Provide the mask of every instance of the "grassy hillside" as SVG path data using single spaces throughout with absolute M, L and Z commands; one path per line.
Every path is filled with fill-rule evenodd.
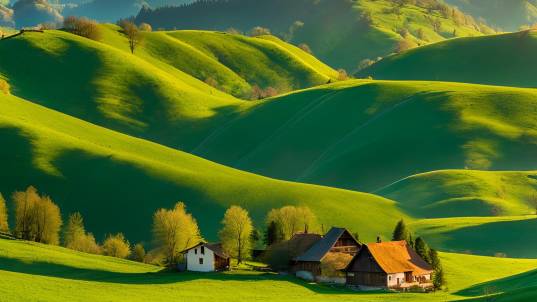
M 533 117 L 537 109 L 537 92 L 532 89 L 524 89 L 437 82 L 396 82 L 363 80 L 345 82 L 302 91 L 261 102 L 238 117 L 219 128 L 194 149 L 195 154 L 238 168 L 278 178 L 297 180 L 365 191 L 374 191 L 410 175 L 442 169 L 506 170 L 526 170 L 537 169 L 533 154 L 536 150 L 537 123 Z
M 337 73 L 305 52 L 272 38 L 248 38 L 220 33 L 202 32 L 158 32 L 145 34 L 146 40 L 135 56 L 129 54 L 127 39 L 118 32 L 118 26 L 108 25 L 102 27 L 104 31 L 104 44 L 59 31 L 48 31 L 44 33 L 29 33 L 0 43 L 0 56 L 8 58 L 21 57 L 25 60 L 5 60 L 0 65 L 0 73 L 12 85 L 12 93 L 26 99 L 97 124 L 175 147 L 188 148 L 194 143 L 189 138 L 208 135 L 209 129 L 218 125 L 251 104 L 232 97 L 204 83 L 211 76 L 222 89 L 238 95 L 248 94 L 252 85 L 257 84 L 264 89 L 270 86 L 286 91 L 326 82 Z
M 311 55 L 273 36 L 263 36 L 252 38 L 223 32 L 193 31 L 177 31 L 144 33 L 144 41 L 135 54 L 139 57 L 167 71 L 171 68 L 180 70 L 202 81 L 215 80 L 219 89 L 238 97 L 249 98 L 254 84 L 262 88 L 272 87 L 281 93 L 292 90 L 314 86 L 337 78 L 338 73 Z M 105 36 L 103 42 L 129 52 L 127 39 L 120 32 L 120 27 L 113 25 L 104 25 Z
M 458 7 L 465 12 L 477 18 L 482 18 L 489 24 L 495 27 L 499 27 L 504 30 L 509 31 L 517 31 L 521 26 L 525 26 L 533 24 L 537 22 L 537 0 L 451 0 L 447 0 L 446 2 Z
M 446 251 L 493 256 L 496 255 L 502 257 L 534 258 L 537 245 L 530 237 L 537 224 L 537 220 L 535 215 L 528 216 L 479 217 L 460 217 L 416 220 L 410 226 L 415 232 L 426 239 L 429 244 L 441 250 Z
M 344 225 L 360 232 L 364 239 L 371 240 L 379 233 L 388 235 L 397 219 L 404 216 L 392 201 L 372 195 L 324 187 L 279 181 L 231 169 L 170 148 L 105 129 L 34 104 L 16 97 L 0 94 L 0 145 L 8 147 L 0 148 L 0 157 L 3 174 L 0 183 L 0 191 L 6 195 L 32 184 L 50 195 L 60 206 L 65 217 L 70 212 L 79 211 L 84 215 L 88 229 L 101 238 L 105 233 L 124 232 L 131 241 L 146 240 L 150 239 L 150 227 L 154 211 L 160 207 L 171 207 L 176 201 L 184 201 L 198 220 L 202 232 L 208 239 L 215 239 L 220 221 L 226 208 L 234 204 L 242 205 L 249 210 L 257 224 L 261 226 L 266 212 L 272 208 L 288 204 L 301 204 L 309 206 L 319 217 L 324 225 Z M 366 212 L 376 214 L 363 216 Z
M 179 7 L 164 7 L 153 10 L 143 9 L 136 18 L 136 22 L 146 22 L 152 24 L 155 28 L 208 29 L 226 30 L 231 27 L 247 32 L 257 26 L 267 27 L 275 34 L 296 44 L 307 43 L 318 57 L 332 66 L 354 71 L 361 60 L 368 58 L 372 59 L 390 54 L 396 47 L 397 42 L 405 38 L 413 41 L 414 45 L 428 43 L 458 36 L 471 36 L 480 35 L 484 32 L 491 32 L 490 28 L 438 1 L 421 1 L 415 5 L 407 4 L 400 6 L 389 0 L 361 0 L 357 1 L 337 0 L 310 0 L 288 1 L 283 0 L 269 1 L 234 0 L 224 1 L 201 2 Z
M 48 301 L 108 301 L 113 300 L 146 301 L 149 295 L 152 301 L 168 301 L 172 299 L 182 301 L 204 301 L 210 299 L 222 301 L 336 301 L 421 301 L 425 294 L 412 294 L 360 293 L 339 288 L 306 283 L 291 277 L 274 274 L 242 271 L 203 274 L 189 273 L 171 273 L 157 272 L 158 268 L 151 266 L 107 257 L 84 254 L 60 248 L 16 241 L 0 240 L 0 272 L 2 276 L 0 291 L 1 296 L 10 301 L 22 301 L 38 299 L 44 299 Z M 427 299 L 433 301 L 446 301 L 483 295 L 483 284 L 494 284 L 499 292 L 533 285 L 535 272 L 531 271 L 537 264 L 537 260 L 519 260 L 483 257 L 443 253 L 441 256 L 446 269 L 450 292 L 441 292 L 426 295 Z M 472 262 L 472 269 L 467 265 Z
M 501 215 L 516 215 L 535 214 L 537 205 L 537 175 L 532 172 L 494 172 L 459 170 L 431 172 L 409 177 L 395 183 L 375 192 L 375 193 L 400 202 L 402 206 L 412 211 L 416 215 L 424 217 L 488 216 Z
M 409 80 L 434 80 L 525 87 L 537 87 L 537 80 L 533 72 L 537 67 L 537 58 L 534 54 L 537 50 L 537 31 L 530 32 L 525 31 L 516 33 L 469 38 L 463 38 L 437 43 L 411 50 L 407 52 L 385 58 L 369 68 L 359 72 L 359 76 L 372 76 L 376 79 Z

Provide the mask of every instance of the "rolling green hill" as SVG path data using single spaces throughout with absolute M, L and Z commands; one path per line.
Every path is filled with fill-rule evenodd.
M 534 72 L 537 68 L 537 31 L 530 32 L 525 31 L 521 32 L 480 37 L 454 39 L 417 48 L 401 54 L 387 57 L 368 68 L 359 72 L 359 76 L 371 76 L 377 79 L 408 80 L 435 80 L 523 87 L 537 87 L 537 79 Z
M 143 33 L 144 41 L 136 52 L 137 56 L 168 72 L 171 67 L 182 71 L 202 81 L 215 80 L 219 89 L 238 97 L 249 98 L 253 84 L 262 88 L 273 87 L 280 93 L 325 83 L 330 80 L 334 81 L 339 76 L 337 72 L 304 51 L 273 36 L 262 36 L 251 38 L 236 34 L 221 32 L 199 31 L 184 30 L 186 31 L 152 32 Z M 120 33 L 121 29 L 114 25 L 102 25 L 105 34 L 103 42 L 128 52 L 128 42 L 125 36 Z
M 518 215 L 535 214 L 537 205 L 537 175 L 532 172 L 491 172 L 485 171 L 452 170 L 432 172 L 412 176 L 404 179 L 375 192 L 375 193 L 397 201 L 416 215 L 424 217 L 490 216 L 499 215 Z
M 528 170 L 537 169 L 533 154 L 537 151 L 536 134 L 537 90 L 436 82 L 400 82 L 356 80 L 306 90 L 267 100 L 258 104 L 216 130 L 192 151 L 196 154 L 230 166 L 281 179 L 295 180 L 371 192 L 408 176 L 425 172 L 446 169 L 502 170 Z
M 209 299 L 221 301 L 322 301 L 422 301 L 424 294 L 411 294 L 368 292 L 357 292 L 335 287 L 306 283 L 289 276 L 267 273 L 240 271 L 207 274 L 158 272 L 159 268 L 152 266 L 108 257 L 85 254 L 62 248 L 18 241 L 0 240 L 0 272 L 2 276 L 0 291 L 2 298 L 11 301 L 23 301 L 41 299 L 49 301 L 112 301 L 120 300 L 146 301 L 150 295 L 152 301 L 168 301 L 172 299 L 180 301 L 205 301 Z M 450 301 L 483 295 L 483 288 L 490 284 L 500 292 L 515 290 L 523 290 L 530 291 L 535 285 L 535 271 L 531 271 L 537 264 L 537 260 L 509 259 L 442 253 L 441 257 L 444 263 L 450 291 L 427 294 L 426 299 L 433 301 Z
M 268 210 L 288 204 L 300 204 L 309 206 L 325 225 L 340 224 L 356 230 L 365 238 L 372 240 L 378 233 L 389 234 L 396 220 L 406 216 L 398 210 L 394 202 L 377 196 L 325 187 L 279 181 L 228 168 L 182 152 L 106 129 L 37 105 L 14 96 L 0 95 L 0 146 L 0 157 L 3 174 L 0 183 L 0 191 L 6 195 L 32 184 L 50 195 L 59 205 L 65 215 L 78 210 L 84 215 L 88 229 L 101 238 L 107 233 L 124 232 L 131 241 L 149 240 L 153 213 L 160 207 L 171 207 L 176 201 L 184 201 L 197 219 L 204 235 L 210 239 L 215 239 L 223 213 L 228 206 L 238 204 L 247 208 L 260 227 Z M 363 217 L 362 213 L 376 213 Z M 385 221 L 381 226 L 377 221 Z
M 271 32 L 296 44 L 305 43 L 310 46 L 316 56 L 336 68 L 344 68 L 352 73 L 363 59 L 372 59 L 392 53 L 401 39 L 408 38 L 414 46 L 459 36 L 474 36 L 492 32 L 489 28 L 440 1 L 414 1 L 415 5 L 405 2 L 401 6 L 391 0 L 360 0 L 356 1 L 338 0 L 304 0 L 288 1 L 284 0 L 262 1 L 242 0 L 195 2 L 181 7 L 165 7 L 154 9 L 142 9 L 136 18 L 137 23 L 146 22 L 152 24 L 156 28 L 166 28 L 226 30 L 231 27 L 247 32 L 257 26 L 269 28 Z

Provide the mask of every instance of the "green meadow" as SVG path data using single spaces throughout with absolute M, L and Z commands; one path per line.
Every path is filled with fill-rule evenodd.
M 487 36 L 459 38 L 436 43 L 421 47 L 396 55 L 389 56 L 368 68 L 359 72 L 358 76 L 371 76 L 377 79 L 406 80 L 424 80 L 447 81 L 521 87 L 537 87 L 537 80 L 534 75 L 534 71 L 537 67 L 537 59 L 535 55 L 537 48 L 537 30 Z
M 144 43 L 131 55 L 126 39 L 116 25 L 102 25 L 103 40 L 96 42 L 58 30 L 30 33 L 0 42 L 0 58 L 22 58 L 0 61 L 0 78 L 10 83 L 10 93 L 0 92 L 0 190 L 8 200 L 11 193 L 33 185 L 60 205 L 63 217 L 77 210 L 83 214 L 86 228 L 101 241 L 107 233 L 123 232 L 132 243 L 142 242 L 150 247 L 152 214 L 181 200 L 196 218 L 204 238 L 215 241 L 224 211 L 232 204 L 246 208 L 261 231 L 268 211 L 286 205 L 309 206 L 323 227 L 342 226 L 359 233 L 362 242 L 372 242 L 379 235 L 388 240 L 397 221 L 403 217 L 416 235 L 423 236 L 431 246 L 441 251 L 449 289 L 431 294 L 359 293 L 335 286 L 305 283 L 289 276 L 243 269 L 219 274 L 174 273 L 161 271 L 159 267 L 27 242 L 0 239 L 0 301 L 85 301 L 95 299 L 106 301 L 124 300 L 237 301 L 469 301 L 526 301 L 537 294 L 534 231 L 537 227 L 537 164 L 534 159 L 537 148 L 537 92 L 534 88 L 531 50 L 536 40 L 532 32 L 449 40 L 388 57 L 369 68 L 375 79 L 338 80 L 338 72 L 301 49 L 272 36 L 249 37 L 221 32 L 199 31 L 161 31 L 144 33 Z M 456 78 L 452 62 L 463 49 L 493 49 L 494 54 L 466 64 L 467 72 Z M 389 33 L 388 24 L 399 22 L 382 8 L 386 1 L 358 1 L 385 25 L 374 27 L 378 32 Z M 280 94 L 261 100 L 247 100 L 254 86 L 275 88 Z M 420 25 L 425 11 L 409 6 L 402 11 Z M 478 34 L 467 28 L 461 35 Z M 419 76 L 401 70 L 419 70 Z M 435 42 L 443 37 L 428 33 Z M 520 53 L 519 42 L 529 46 Z M 458 80 L 477 84 L 446 82 Z
M 487 292 L 484 288 L 494 288 L 494 292 L 507 297 L 514 293 L 514 297 L 519 297 L 532 292 L 536 285 L 534 269 L 537 265 L 537 260 L 510 259 L 442 253 L 441 257 L 447 272 L 449 290 L 430 294 L 416 294 L 373 292 L 355 292 L 339 287 L 307 283 L 290 276 L 244 270 L 237 270 L 224 273 L 189 273 L 161 272 L 159 267 L 109 257 L 86 254 L 62 248 L 26 242 L 0 239 L 0 273 L 2 277 L 1 296 L 4 301 L 31 301 L 35 300 L 56 301 L 85 301 L 89 300 L 110 301 L 124 300 L 133 301 L 206 301 L 207 299 L 221 301 L 366 301 L 421 301 L 425 299 L 433 301 L 451 301 L 481 297 Z M 505 301 L 524 301 L 514 299 Z

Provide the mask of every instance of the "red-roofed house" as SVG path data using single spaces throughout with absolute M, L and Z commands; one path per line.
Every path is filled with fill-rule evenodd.
M 414 286 L 419 286 L 425 288 L 432 287 L 431 278 L 433 271 L 432 267 L 427 263 L 404 241 L 373 243 L 365 245 L 362 248 L 345 269 L 347 284 L 351 285 L 371 287 L 394 288 L 408 288 Z

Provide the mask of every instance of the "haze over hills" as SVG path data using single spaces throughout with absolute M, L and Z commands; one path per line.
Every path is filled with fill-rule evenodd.
M 373 59 L 390 54 L 396 49 L 398 41 L 406 39 L 408 45 L 415 46 L 458 36 L 474 36 L 492 32 L 487 26 L 438 1 L 417 1 L 415 5 L 405 4 L 401 6 L 392 1 L 384 0 L 375 1 L 365 0 L 357 1 L 335 0 L 265 1 L 234 0 L 226 1 L 199 2 L 180 7 L 161 8 L 153 10 L 143 9 L 136 18 L 136 22 L 148 22 L 156 28 L 162 28 L 227 30 L 231 27 L 246 32 L 257 26 L 267 27 L 275 34 L 285 38 L 296 44 L 306 43 L 318 58 L 336 68 L 343 68 L 353 72 L 363 59 Z
M 527 26 L 537 23 L 537 0 L 446 0 L 446 2 L 455 6 L 478 19 L 483 19 L 492 26 L 497 27 L 505 31 L 518 31 L 520 27 Z
M 387 57 L 368 68 L 359 72 L 358 76 L 364 77 L 371 76 L 377 79 L 408 80 L 429 80 L 450 81 L 485 84 L 496 85 L 526 87 L 537 87 L 537 79 L 534 75 L 537 68 L 537 30 L 472 38 L 461 38 L 437 43 L 414 49 L 404 53 Z

